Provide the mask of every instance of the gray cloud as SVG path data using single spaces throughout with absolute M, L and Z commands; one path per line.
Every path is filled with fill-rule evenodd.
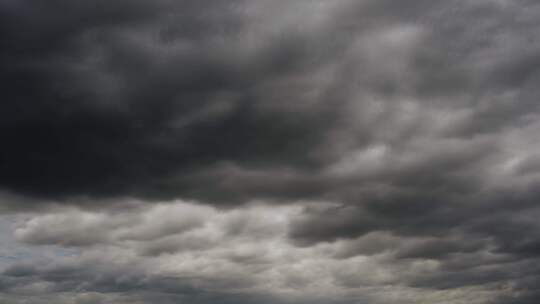
M 483 304 L 495 296 L 515 296 L 522 280 L 535 278 L 537 271 L 534 260 L 520 261 L 506 254 L 489 251 L 494 242 L 486 240 L 482 243 L 463 236 L 455 236 L 451 239 L 426 238 L 413 236 L 403 237 L 380 231 L 357 239 L 348 239 L 299 248 L 288 237 L 288 229 L 305 207 L 301 204 L 280 207 L 264 205 L 237 208 L 225 211 L 192 203 L 179 201 L 174 203 L 145 206 L 131 210 L 128 217 L 124 212 L 121 221 L 111 212 L 59 209 L 53 213 L 28 215 L 15 224 L 15 235 L 20 242 L 77 250 L 68 255 L 52 256 L 46 260 L 29 259 L 7 265 L 2 272 L 5 294 L 22 298 L 34 295 L 59 296 L 74 293 L 72 297 L 114 299 L 120 303 L 128 298 L 145 303 L 162 299 L 173 302 L 183 299 L 197 303 L 212 303 L 218 297 L 230 302 L 306 303 L 314 300 L 336 303 L 352 303 L 359 301 L 378 303 L 390 303 L 395 296 L 403 297 L 404 303 L 414 303 L 422 299 L 437 301 L 476 301 Z M 166 224 L 167 217 L 186 217 L 178 223 L 190 223 L 192 216 L 204 213 L 198 224 L 172 232 Z M 153 230 L 153 239 L 135 238 L 125 232 Z M 77 230 L 65 222 L 66 217 L 78 222 L 83 229 Z M 503 284 L 512 284 L 513 288 L 499 289 Z M 390 294 L 386 291 L 390 286 L 397 286 Z M 80 238 L 80 242 L 64 241 Z M 106 233 L 107 238 L 98 236 Z
M 81 303 L 267 303 L 300 303 L 318 300 L 325 303 L 451 303 L 532 303 L 538 293 L 540 242 L 538 219 L 539 152 L 538 64 L 540 7 L 533 1 L 480 0 L 470 1 L 321 1 L 199 1 L 70 1 L 5 1 L 0 4 L 0 87 L 3 101 L 0 106 L 0 211 L 12 218 L 14 240 L 0 236 L 8 245 L 1 262 L 0 291 L 8 303 L 36 302 Z M 52 250 L 45 261 L 21 252 Z

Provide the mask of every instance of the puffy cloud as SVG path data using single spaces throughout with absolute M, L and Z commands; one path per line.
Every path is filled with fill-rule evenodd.
M 457 303 L 469 301 L 484 303 L 499 296 L 514 297 L 524 288 L 526 295 L 532 291 L 523 287 L 523 282 L 535 279 L 538 271 L 535 258 L 522 260 L 508 253 L 494 250 L 497 241 L 480 236 L 462 235 L 439 237 L 400 236 L 384 231 L 374 232 L 361 237 L 298 247 L 289 237 L 290 226 L 314 203 L 306 202 L 278 207 L 259 203 L 248 207 L 221 210 L 191 202 L 178 201 L 173 203 L 143 204 L 125 212 L 75 209 L 67 206 L 45 214 L 28 214 L 14 222 L 14 235 L 17 241 L 32 245 L 51 246 L 67 253 L 51 255 L 47 259 L 31 257 L 5 266 L 1 276 L 3 291 L 8 296 L 23 299 L 39 295 L 58 298 L 68 297 L 67 304 L 79 301 L 139 301 L 143 303 L 161 300 L 212 303 L 218 298 L 228 301 L 261 301 L 271 303 L 301 303 L 315 301 L 342 303 L 365 301 L 372 303 L 390 303 L 397 298 L 412 304 L 424 298 L 443 303 Z

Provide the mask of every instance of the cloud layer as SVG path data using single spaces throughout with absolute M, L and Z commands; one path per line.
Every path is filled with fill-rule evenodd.
M 538 260 L 540 253 L 538 189 L 540 178 L 538 85 L 540 5 L 531 0 L 434 1 L 341 0 L 331 1 L 294 0 L 216 1 L 130 1 L 0 0 L 0 139 L 0 210 L 12 236 L 0 237 L 6 248 L 19 247 L 30 253 L 6 253 L 0 264 L 0 296 L 8 303 L 313 303 L 464 303 L 527 304 L 540 297 Z M 53 252 L 45 259 L 36 258 L 41 251 Z
M 291 223 L 298 219 L 306 206 L 300 204 L 280 207 L 260 205 L 225 211 L 188 202 L 178 202 L 136 207 L 118 217 L 117 213 L 64 209 L 48 214 L 30 216 L 15 225 L 15 237 L 20 242 L 36 245 L 52 245 L 71 250 L 69 254 L 40 261 L 14 263 L 4 270 L 5 290 L 22 298 L 39 294 L 63 299 L 59 295 L 70 296 L 74 299 L 92 297 L 104 302 L 136 299 L 140 301 L 187 302 L 220 302 L 307 303 L 313 301 L 323 303 L 391 303 L 397 299 L 404 303 L 416 303 L 423 301 L 438 303 L 490 303 L 501 297 L 519 298 L 524 284 L 534 279 L 538 268 L 536 261 L 515 259 L 510 255 L 492 250 L 494 243 L 491 239 L 457 234 L 443 237 L 397 236 L 390 232 L 376 231 L 357 238 L 309 246 L 296 246 L 287 235 Z

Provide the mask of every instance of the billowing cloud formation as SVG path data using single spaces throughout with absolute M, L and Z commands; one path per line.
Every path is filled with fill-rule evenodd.
M 329 303 L 533 303 L 538 297 L 540 242 L 538 194 L 540 179 L 538 84 L 540 5 L 532 0 L 435 1 L 416 0 L 403 3 L 385 0 L 287 1 L 125 1 L 9 0 L 0 2 L 0 73 L 2 96 L 0 107 L 0 210 L 12 216 L 14 240 L 4 242 L 30 251 L 59 250 L 44 262 L 34 254 L 7 254 L 9 262 L 1 262 L 0 291 L 8 303 L 41 302 L 90 303 L 266 303 L 314 302 Z
M 390 303 L 399 298 L 402 303 L 417 303 L 421 301 L 440 303 L 485 303 L 501 297 L 516 297 L 538 269 L 534 261 L 515 259 L 505 253 L 492 251 L 493 240 L 461 234 L 437 238 L 412 236 L 403 238 L 388 232 L 373 232 L 358 238 L 300 248 L 289 241 L 287 233 L 290 224 L 301 215 L 304 206 L 300 204 L 278 207 L 258 205 L 225 211 L 180 201 L 172 203 L 136 207 L 120 216 L 114 212 L 85 211 L 78 209 L 61 209 L 47 214 L 31 215 L 15 224 L 15 236 L 21 243 L 51 245 L 71 250 L 70 254 L 42 261 L 13 263 L 3 271 L 6 291 L 23 298 L 38 294 L 59 299 L 70 296 L 74 299 L 92 297 L 109 301 L 190 302 L 261 302 L 278 303 L 301 302 Z

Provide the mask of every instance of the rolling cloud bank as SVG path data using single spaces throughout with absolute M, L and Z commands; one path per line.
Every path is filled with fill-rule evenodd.
M 398 0 L 224 0 L 208 1 L 186 0 L 0 0 L 0 303 L 119 304 L 130 303 L 319 304 L 535 304 L 540 297 L 540 2 L 529 0 Z

